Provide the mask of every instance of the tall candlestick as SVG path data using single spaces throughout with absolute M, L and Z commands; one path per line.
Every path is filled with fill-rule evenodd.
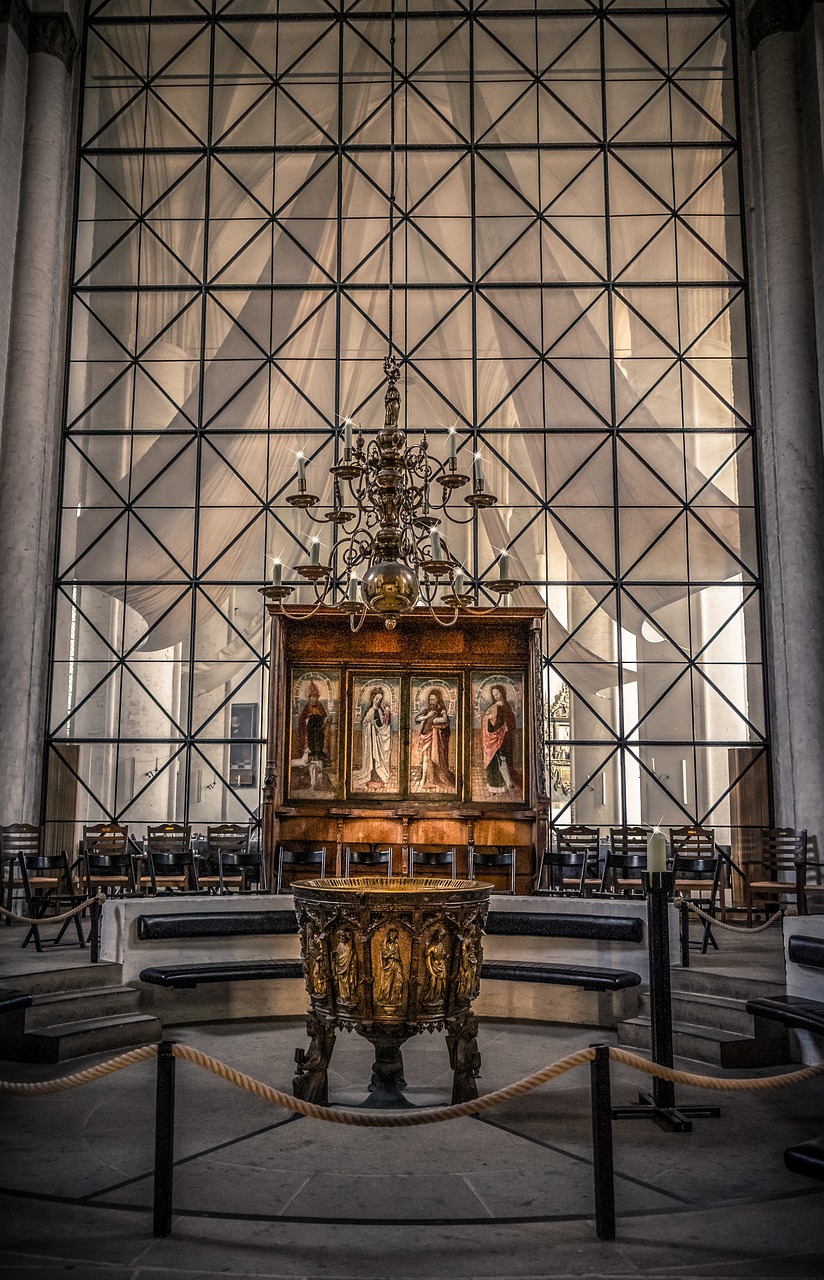
M 320 560 L 320 543 L 316 538 L 311 544 L 310 561 L 311 565 L 319 566 Z
M 499 567 L 499 580 L 504 581 L 509 579 L 509 556 L 506 552 L 500 554 Z
M 306 467 L 304 455 L 298 452 L 297 457 L 298 477 L 299 481 L 305 483 L 305 475 Z
M 473 460 L 473 464 L 474 486 L 476 490 L 484 488 L 484 473 L 482 460 L 480 454 L 476 453 Z
M 647 843 L 647 873 L 662 873 L 666 871 L 666 840 L 662 831 L 654 830 L 649 837 Z
M 278 560 L 274 560 L 273 581 L 273 586 L 281 586 L 282 582 L 282 563 Z
M 431 559 L 434 561 L 440 561 L 444 558 L 443 555 L 441 539 L 437 529 L 433 528 L 430 535 L 430 545 Z

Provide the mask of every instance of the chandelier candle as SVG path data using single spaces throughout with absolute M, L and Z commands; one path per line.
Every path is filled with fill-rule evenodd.
M 353 434 L 352 429 L 352 422 L 347 419 L 344 425 L 344 440 L 345 456 L 347 460 L 350 458 L 352 449 Z
M 449 448 L 449 461 L 451 470 L 455 471 L 457 458 L 456 453 L 457 444 L 456 439 L 456 434 L 453 428 L 448 432 Z
M 475 454 L 473 464 L 474 486 L 476 490 L 482 490 L 484 487 L 484 476 L 482 460 L 480 454 Z
M 320 562 L 320 544 L 316 539 L 311 543 L 310 564 L 316 567 Z
M 431 529 L 430 541 L 431 559 L 434 561 L 440 561 L 444 559 L 443 550 L 440 536 L 437 529 Z
M 299 482 L 305 483 L 305 474 L 306 468 L 304 455 L 300 452 L 297 456 L 298 478 Z
M 500 557 L 499 566 L 499 581 L 507 581 L 509 577 L 509 557 L 507 553 L 502 553 Z
M 276 560 L 274 563 L 273 578 L 273 586 L 281 586 L 282 582 L 282 566 L 280 561 Z
M 358 580 L 353 577 L 349 579 L 347 599 L 349 603 L 357 603 L 358 595 Z

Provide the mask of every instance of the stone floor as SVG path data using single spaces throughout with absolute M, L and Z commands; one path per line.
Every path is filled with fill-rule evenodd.
M 289 1116 L 187 1063 L 178 1064 L 175 1217 L 171 1239 L 153 1240 L 151 1227 L 155 1064 L 147 1062 L 76 1090 L 40 1099 L 0 1098 L 4 1161 L 0 1181 L 0 1264 L 3 1280 L 38 1280 L 71 1272 L 101 1280 L 234 1277 L 414 1278 L 625 1277 L 818 1278 L 824 1277 L 824 1186 L 788 1173 L 781 1158 L 785 1146 L 824 1131 L 824 1079 L 764 1094 L 722 1093 L 722 1119 L 696 1121 L 692 1135 L 668 1135 L 646 1120 L 614 1122 L 618 1239 L 600 1243 L 594 1232 L 588 1070 L 581 1069 L 485 1117 L 412 1130 L 355 1130 Z M 168 1028 L 166 1033 L 278 1087 L 289 1089 L 295 1048 L 305 1043 L 302 1022 L 283 1020 Z M 615 1039 L 598 1029 L 486 1022 L 481 1028 L 482 1092 L 491 1091 L 591 1042 Z M 719 932 L 720 951 L 690 957 L 694 968 L 781 981 L 784 961 L 779 928 L 751 937 Z M 409 1099 L 419 1105 L 448 1101 L 450 1079 L 443 1037 L 427 1035 L 408 1045 L 405 1055 Z M 88 964 L 88 954 L 74 947 L 21 952 L 19 931 L 0 927 L 0 984 L 12 987 L 15 974 Z M 330 1073 L 332 1101 L 351 1104 L 364 1099 L 372 1049 L 356 1036 L 340 1034 Z M 26 1066 L 0 1061 L 0 1079 L 52 1078 L 109 1056 L 101 1055 L 60 1067 Z M 629 1069 L 613 1066 L 613 1102 L 631 1101 L 646 1082 Z M 707 1094 L 680 1089 L 680 1101 L 707 1101 Z M 703 1074 L 729 1074 L 683 1061 Z
M 722 1118 L 696 1121 L 692 1135 L 665 1134 L 649 1121 L 615 1121 L 617 1240 L 600 1243 L 594 1232 L 588 1069 L 580 1069 L 484 1117 L 411 1130 L 358 1130 L 290 1116 L 188 1063 L 177 1064 L 175 1215 L 171 1239 L 153 1240 L 151 1231 L 155 1064 L 145 1063 L 72 1091 L 38 1099 L 2 1098 L 3 1168 L 0 1178 L 0 1262 L 4 1280 L 39 1280 L 72 1272 L 103 1280 L 234 1277 L 414 1278 L 619 1277 L 748 1277 L 824 1277 L 824 1187 L 785 1170 L 783 1148 L 824 1131 L 824 1079 L 760 1095 L 721 1093 Z M 295 1047 L 306 1042 L 301 1021 L 249 1021 L 168 1029 L 168 1034 L 278 1087 L 290 1087 Z M 486 1022 L 481 1026 L 482 1091 L 491 1091 L 609 1033 L 581 1028 Z M 411 1041 L 404 1056 L 410 1101 L 420 1104 L 448 1101 L 449 1077 L 444 1039 L 436 1034 Z M 333 1102 L 356 1103 L 364 1098 L 371 1060 L 369 1044 L 341 1033 L 332 1062 L 330 1089 Z M 0 1063 L 2 1079 L 38 1079 L 60 1075 L 66 1068 Z M 628 1068 L 613 1067 L 613 1102 L 634 1100 L 641 1078 Z M 684 1089 L 680 1101 L 706 1100 L 707 1094 Z

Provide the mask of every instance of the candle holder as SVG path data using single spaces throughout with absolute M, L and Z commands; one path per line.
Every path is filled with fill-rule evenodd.
M 436 477 L 438 482 L 446 490 L 451 490 L 459 488 L 469 483 L 469 476 L 458 472 L 454 470 L 447 470 Z
M 442 597 L 442 603 L 450 608 L 463 609 L 468 608 L 472 602 L 472 595 L 469 591 L 461 594 L 451 593 Z
M 673 1067 L 673 1042 L 669 942 L 669 908 L 674 889 L 675 877 L 672 871 L 643 872 L 641 877 L 647 903 L 647 936 L 649 963 L 651 1046 L 651 1061 L 666 1067 Z M 654 1077 L 652 1093 L 640 1093 L 638 1105 L 612 1108 L 612 1116 L 616 1119 L 650 1118 L 661 1128 L 669 1132 L 692 1132 L 691 1118 L 717 1118 L 721 1115 L 720 1107 L 698 1105 L 676 1106 L 674 1082 Z
M 331 474 L 339 479 L 348 480 L 352 480 L 361 475 L 363 468 L 360 463 L 350 460 L 345 461 L 329 468 Z
M 446 559 L 430 560 L 422 561 L 421 568 L 427 573 L 435 577 L 447 576 L 453 568 L 453 561 Z
M 342 525 L 358 516 L 356 511 L 343 508 L 325 512 L 323 518 L 331 524 Z
M 299 479 L 298 484 L 298 493 L 287 495 L 286 500 L 291 506 L 300 509 L 307 509 L 316 505 L 319 501 L 319 497 L 306 492 L 306 483 L 305 479 Z
M 270 600 L 277 603 L 281 602 L 294 592 L 294 588 L 290 586 L 278 585 L 268 585 L 258 589 L 266 600 Z
M 484 509 L 494 506 L 499 500 L 495 495 L 485 492 L 480 485 L 470 494 L 465 496 L 464 502 L 475 510 Z
M 331 566 L 310 564 L 303 566 L 294 566 L 295 571 L 310 582 L 317 582 L 328 576 L 331 571 Z
M 485 582 L 484 586 L 491 591 L 501 596 L 507 595 L 520 588 L 523 584 L 521 581 L 507 578 Z

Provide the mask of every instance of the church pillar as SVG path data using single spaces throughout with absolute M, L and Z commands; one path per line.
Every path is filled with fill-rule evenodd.
M 0 702 L 3 730 L 0 738 L 1 822 L 39 820 L 51 586 L 55 476 L 63 370 L 64 316 L 64 252 L 72 113 L 71 70 L 76 44 L 72 26 L 65 14 L 35 14 L 28 27 L 29 50 L 18 220 L 9 319 L 8 358 L 0 451 L 0 599 L 4 616 L 0 634 Z
M 749 15 L 751 109 L 743 113 L 752 130 L 749 148 L 752 268 L 756 330 L 756 385 L 759 403 L 761 497 L 775 792 L 775 818 L 778 823 L 808 828 L 811 835 L 824 840 L 824 718 L 821 699 L 824 688 L 824 478 L 812 267 L 810 187 L 805 142 L 806 121 L 800 89 L 800 29 L 813 21 L 809 3 L 758 1 Z

